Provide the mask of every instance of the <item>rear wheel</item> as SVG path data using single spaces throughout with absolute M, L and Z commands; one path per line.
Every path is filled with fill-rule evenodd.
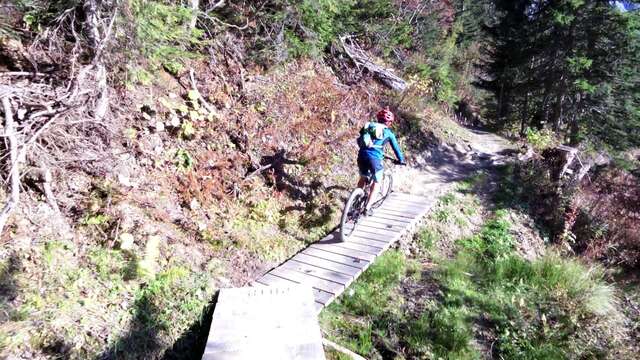
M 366 200 L 364 191 L 360 188 L 357 188 L 353 190 L 348 199 L 343 210 L 340 228 L 340 235 L 341 241 L 346 241 L 348 238 L 354 231 L 358 221 L 362 213 Z

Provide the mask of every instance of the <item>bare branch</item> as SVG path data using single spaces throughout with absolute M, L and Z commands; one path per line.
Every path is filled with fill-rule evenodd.
M 0 214 L 0 234 L 1 234 L 8 219 L 19 202 L 19 191 L 20 177 L 18 163 L 18 141 L 15 135 L 12 108 L 9 97 L 3 97 L 2 102 L 5 120 L 4 136 L 9 139 L 10 164 L 11 194 Z
M 395 75 L 392 71 L 374 63 L 368 55 L 358 45 L 350 36 L 342 36 L 340 39 L 342 46 L 347 56 L 351 59 L 358 69 L 362 67 L 374 74 L 382 83 L 391 88 L 398 91 L 402 91 L 406 89 L 407 83 L 401 78 Z
M 194 70 L 190 67 L 189 71 L 191 83 L 193 90 L 195 90 L 198 95 L 198 99 L 202 104 L 208 111 L 213 113 L 217 113 L 216 109 L 205 100 L 198 90 L 197 85 L 194 74 Z

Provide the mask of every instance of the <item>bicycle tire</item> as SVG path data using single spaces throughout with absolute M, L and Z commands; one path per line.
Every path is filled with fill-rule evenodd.
M 380 198 L 376 200 L 376 201 L 373 206 L 373 208 L 377 208 L 381 206 L 388 196 L 393 190 L 393 177 L 391 173 L 388 173 L 384 175 L 380 190 Z
M 356 188 L 351 193 L 344 207 L 341 219 L 340 228 L 340 237 L 341 241 L 345 242 L 354 231 L 362 211 L 359 207 L 362 206 L 362 201 L 365 200 L 365 192 L 360 188 Z

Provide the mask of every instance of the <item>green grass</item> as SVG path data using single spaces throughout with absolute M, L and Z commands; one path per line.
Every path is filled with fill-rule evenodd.
M 437 278 L 445 292 L 442 303 L 436 313 L 449 312 L 467 314 L 464 318 L 468 326 L 483 319 L 490 319 L 489 329 L 495 334 L 495 350 L 502 358 L 522 358 L 533 359 L 593 357 L 611 349 L 614 343 L 617 314 L 616 301 L 611 287 L 604 282 L 602 272 L 595 268 L 589 268 L 575 260 L 563 258 L 551 253 L 542 258 L 529 262 L 514 252 L 515 243 L 509 232 L 510 225 L 504 212 L 498 211 L 493 219 L 489 220 L 478 235 L 459 241 L 460 250 L 455 258 L 442 260 Z M 472 351 L 472 346 L 469 341 L 465 347 L 461 341 L 444 345 L 443 340 L 449 337 L 450 330 L 464 330 L 459 317 L 453 317 L 451 322 L 442 327 L 434 326 L 434 339 L 445 352 Z M 601 333 L 594 333 L 593 329 L 599 329 Z
M 145 358 L 157 356 L 159 351 L 164 350 L 201 320 L 203 312 L 207 310 L 215 289 L 210 278 L 219 275 L 219 265 L 212 262 L 204 269 L 190 269 L 174 260 L 162 265 L 155 276 L 143 277 L 130 276 L 136 271 L 135 255 L 129 252 L 109 249 L 96 245 L 91 245 L 81 248 L 69 241 L 49 241 L 31 248 L 28 256 L 21 256 L 19 262 L 33 270 L 27 274 L 20 271 L 11 274 L 11 281 L 15 282 L 16 302 L 8 314 L 9 320 L 0 327 L 0 346 L 10 353 L 21 353 L 25 351 L 40 351 L 54 354 L 59 358 L 98 358 L 100 354 L 118 358 Z
M 477 359 L 492 346 L 495 358 L 521 359 L 597 358 L 611 356 L 619 339 L 620 316 L 613 287 L 604 282 L 602 269 L 587 266 L 574 259 L 561 257 L 552 252 L 531 262 L 523 258 L 515 251 L 517 239 L 512 237 L 506 211 L 498 210 L 475 235 L 456 240 L 457 252 L 453 257 L 434 255 L 433 247 L 437 246 L 438 234 L 429 228 L 420 230 L 416 238 L 429 258 L 438 264 L 432 278 L 440 290 L 440 297 L 423 299 L 423 312 L 408 311 L 406 303 L 417 299 L 406 298 L 401 286 L 411 274 L 417 274 L 416 261 L 396 251 L 389 252 L 380 257 L 346 293 L 340 300 L 321 313 L 322 327 L 331 339 L 366 357 L 382 356 L 388 347 L 408 358 Z M 440 204 L 451 205 L 455 203 L 449 196 Z M 485 335 L 484 343 L 478 341 L 479 330 Z M 419 276 L 411 275 L 419 285 Z
M 388 328 L 400 328 L 405 324 L 402 308 L 403 300 L 398 291 L 398 285 L 400 280 L 414 273 L 417 268 L 417 264 L 409 259 L 400 251 L 392 250 L 380 256 L 362 276 L 359 280 L 352 284 L 342 297 L 332 304 L 322 312 L 320 318 L 322 326 L 328 334 L 330 339 L 337 341 L 351 350 L 366 357 L 373 356 L 379 353 L 375 345 L 376 339 L 386 338 Z

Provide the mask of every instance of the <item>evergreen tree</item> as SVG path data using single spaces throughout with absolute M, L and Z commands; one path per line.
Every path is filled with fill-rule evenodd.
M 620 143 L 629 146 L 638 143 L 637 128 L 638 120 L 637 73 L 638 41 L 637 14 L 622 12 L 608 0 L 514 0 L 495 0 L 495 24 L 484 29 L 492 41 L 488 51 L 490 60 L 486 67 L 486 77 L 479 84 L 494 94 L 492 107 L 499 125 L 519 124 L 521 135 L 529 127 L 541 128 L 548 127 L 574 144 L 588 137 L 601 141 L 611 142 L 610 132 L 617 132 L 616 138 L 625 137 Z

